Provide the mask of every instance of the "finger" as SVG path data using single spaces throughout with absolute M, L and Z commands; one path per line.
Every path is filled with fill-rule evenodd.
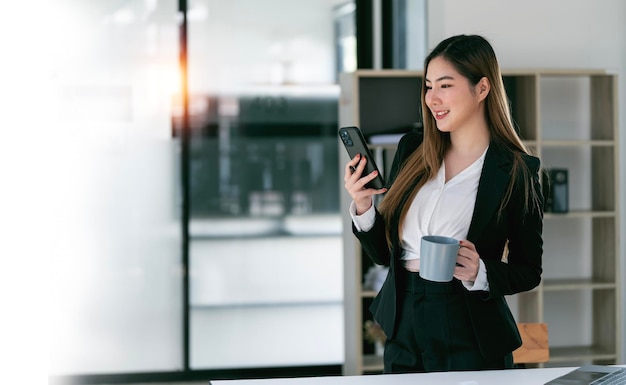
M 457 264 L 461 265 L 467 268 L 471 268 L 472 267 L 478 265 L 478 258 L 477 254 L 468 251 L 467 253 L 462 253 L 464 254 L 459 253 L 457 257 Z
M 387 191 L 388 190 L 384 188 L 382 189 L 365 189 L 359 190 L 350 194 L 354 202 L 355 201 L 356 202 L 366 198 L 370 198 L 371 200 L 371 196 L 381 194 Z
M 365 167 L 366 159 L 365 157 L 361 157 L 361 159 L 358 163 L 357 167 L 355 168 L 353 173 L 350 175 L 346 181 L 347 185 L 349 183 L 354 185 L 359 189 L 366 189 L 365 185 L 370 181 L 376 177 L 376 174 L 372 176 L 371 173 L 363 177 L 363 172 Z
M 357 154 L 356 156 L 346 163 L 344 170 L 344 174 L 347 178 L 348 177 L 354 172 L 355 168 L 358 163 L 360 159 L 360 154 Z
M 465 265 L 467 262 L 467 261 L 461 254 L 457 254 L 456 259 L 456 264 L 454 269 L 455 271 L 460 267 L 465 267 Z
M 459 243 L 460 247 L 463 248 L 467 248 L 475 252 L 476 250 L 475 245 L 471 242 L 467 240 L 460 240 Z
M 458 250 L 457 255 L 462 258 L 468 258 L 468 255 L 470 255 L 472 251 L 470 249 L 462 247 L 461 246 Z
M 478 259 L 476 254 L 466 249 L 468 251 L 463 251 L 463 249 L 460 249 L 457 255 L 456 266 L 461 268 L 473 270 L 478 264 Z
M 378 176 L 378 171 L 375 170 L 370 173 L 362 177 L 358 180 L 358 183 L 364 187 L 365 187 L 365 185 L 374 179 Z
M 360 156 L 360 158 L 356 164 L 354 165 L 355 169 L 355 173 L 358 172 L 360 176 L 361 175 L 362 175 L 364 169 L 367 162 L 367 158 L 363 156 Z
M 356 191 L 354 193 L 350 195 L 355 199 L 361 198 L 373 195 L 383 194 L 383 193 L 387 192 L 387 188 L 376 189 L 370 188 L 363 188 Z
M 361 159 L 361 154 L 357 154 L 349 161 L 350 166 L 354 167 L 358 166 L 357 165 Z

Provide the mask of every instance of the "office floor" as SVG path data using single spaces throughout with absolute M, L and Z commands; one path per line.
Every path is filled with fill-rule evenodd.
M 110 382 L 105 382 L 94 384 L 95 385 L 209 385 L 209 380 L 205 379 L 201 380 L 177 381 L 173 381 L 151 382 L 134 382 L 124 383 L 114 382 L 116 383 Z M 62 384 L 56 384 L 59 385 L 64 385 Z

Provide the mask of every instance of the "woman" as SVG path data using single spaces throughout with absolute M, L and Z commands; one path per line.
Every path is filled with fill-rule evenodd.
M 425 59 L 425 75 L 421 95 L 424 126 L 424 134 L 408 133 L 400 140 L 390 174 L 389 189 L 368 189 L 364 187 L 376 174 L 362 175 L 367 159 L 357 156 L 345 165 L 345 187 L 353 199 L 350 209 L 353 220 L 353 230 L 367 255 L 376 263 L 390 266 L 386 280 L 370 309 L 386 335 L 384 369 L 385 373 L 462 370 L 499 369 L 512 368 L 512 351 L 521 345 L 521 338 L 504 296 L 529 290 L 537 286 L 541 279 L 543 200 L 538 176 L 539 160 L 528 153 L 513 127 L 498 62 L 490 44 L 480 36 L 459 35 L 443 40 Z M 452 282 L 431 282 L 419 277 L 420 240 L 423 235 L 442 235 L 461 240 Z M 373 195 L 386 193 L 377 209 L 373 204 Z

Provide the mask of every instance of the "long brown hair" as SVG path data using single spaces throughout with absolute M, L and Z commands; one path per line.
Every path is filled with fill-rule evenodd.
M 473 87 L 485 76 L 492 87 L 485 100 L 485 115 L 490 135 L 491 142 L 511 150 L 513 157 L 512 175 L 518 175 L 521 171 L 524 181 L 532 180 L 529 171 L 522 158 L 528 151 L 517 134 L 513 125 L 500 69 L 494 50 L 487 40 L 477 35 L 458 35 L 446 39 L 439 43 L 425 59 L 424 67 L 426 71 L 431 60 L 437 57 L 442 57 L 454 66 L 457 72 L 467 79 Z M 387 229 L 394 225 L 392 221 L 399 226 L 398 234 L 401 235 L 403 222 L 410 205 L 402 202 L 411 202 L 421 187 L 436 175 L 450 146 L 450 134 L 438 131 L 435 120 L 425 102 L 426 87 L 422 86 L 421 99 L 424 133 L 423 143 L 404 162 L 393 184 L 379 205 L 379 210 L 388 224 Z M 533 190 L 528 183 L 524 183 L 524 191 L 526 199 L 525 210 L 528 210 L 529 199 L 533 202 L 537 201 Z M 500 207 L 500 213 L 510 198 L 515 182 L 518 178 L 512 178 Z M 393 219 L 394 213 L 402 204 L 399 219 Z

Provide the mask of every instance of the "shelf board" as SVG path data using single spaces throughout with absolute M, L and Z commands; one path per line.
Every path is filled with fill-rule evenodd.
M 375 69 L 359 69 L 352 72 L 351 75 L 354 76 L 358 75 L 359 78 L 364 77 L 377 77 L 375 78 L 384 77 L 408 77 L 413 76 L 418 77 L 422 77 L 424 72 L 419 70 L 390 69 L 381 70 Z
M 315 213 L 304 215 L 258 216 L 207 217 L 203 218 L 194 218 L 189 221 L 189 234 L 192 239 L 203 240 L 222 239 L 240 239 L 298 237 L 339 236 L 342 234 L 341 221 L 341 214 L 329 214 Z
M 382 372 L 384 368 L 383 357 L 376 355 L 364 355 L 363 358 L 363 372 L 375 372 L 379 371 Z
M 371 150 L 377 150 L 377 149 L 394 151 L 397 147 L 397 143 L 386 143 L 382 144 L 368 144 L 368 146 L 370 149 Z
M 608 70 L 600 69 L 582 69 L 560 68 L 542 68 L 534 70 L 536 74 L 542 77 L 559 77 L 574 76 L 578 77 L 580 76 L 603 75 L 610 75 L 614 73 Z M 532 70 L 525 70 L 530 72 Z M 524 70 L 522 69 L 520 72 Z
M 543 291 L 562 291 L 571 290 L 592 289 L 596 290 L 603 289 L 616 289 L 616 283 L 606 282 L 595 282 L 589 278 L 583 278 L 579 279 L 547 279 L 543 281 Z
M 616 283 L 606 282 L 595 282 L 591 279 L 587 278 L 582 278 L 580 279 L 547 279 L 543 281 L 543 291 L 560 291 L 569 290 L 592 289 L 616 289 Z M 361 293 L 361 298 L 374 298 L 378 293 L 370 290 L 366 290 Z M 538 288 L 534 288 L 532 291 L 538 290 Z
M 600 69 L 582 69 L 560 68 L 502 68 L 501 72 L 503 76 L 543 77 L 573 77 L 607 75 L 605 76 L 616 75 L 615 71 Z M 366 77 L 374 77 L 378 78 L 383 77 L 406 77 L 411 76 L 422 77 L 425 71 L 421 70 L 391 69 L 359 69 L 350 73 L 346 73 L 346 76 L 351 76 L 359 78 Z
M 242 302 L 220 303 L 191 303 L 189 306 L 190 309 L 200 311 L 208 311 L 228 309 L 232 309 L 247 310 L 257 308 L 289 308 L 313 306 L 341 306 L 343 302 L 335 299 L 309 300 L 303 300 L 305 299 L 296 301 L 292 300 L 288 301 L 256 301 Z
M 613 140 L 577 140 L 570 139 L 566 140 L 542 140 L 541 143 L 542 147 L 578 147 L 582 146 L 587 147 L 587 146 L 598 147 L 611 147 L 616 145 L 616 142 Z
M 550 363 L 563 362 L 586 361 L 599 360 L 616 360 L 616 353 L 607 350 L 591 346 L 572 346 L 568 347 L 550 347 Z M 363 358 L 363 371 L 382 371 L 384 366 L 382 356 L 372 355 L 365 355 Z
M 377 294 L 377 292 L 372 290 L 363 290 L 361 296 L 364 298 L 374 298 Z
M 616 360 L 617 357 L 615 352 L 607 351 L 608 350 L 590 346 L 574 346 L 570 347 L 550 347 L 550 363 L 563 362 L 587 361 L 598 360 Z
M 594 211 L 578 210 L 562 213 L 552 213 L 548 212 L 544 213 L 544 219 L 555 219 L 578 218 L 607 218 L 616 217 L 615 211 Z
M 537 147 L 537 140 L 533 139 L 534 140 L 523 140 L 524 145 L 528 147 Z

